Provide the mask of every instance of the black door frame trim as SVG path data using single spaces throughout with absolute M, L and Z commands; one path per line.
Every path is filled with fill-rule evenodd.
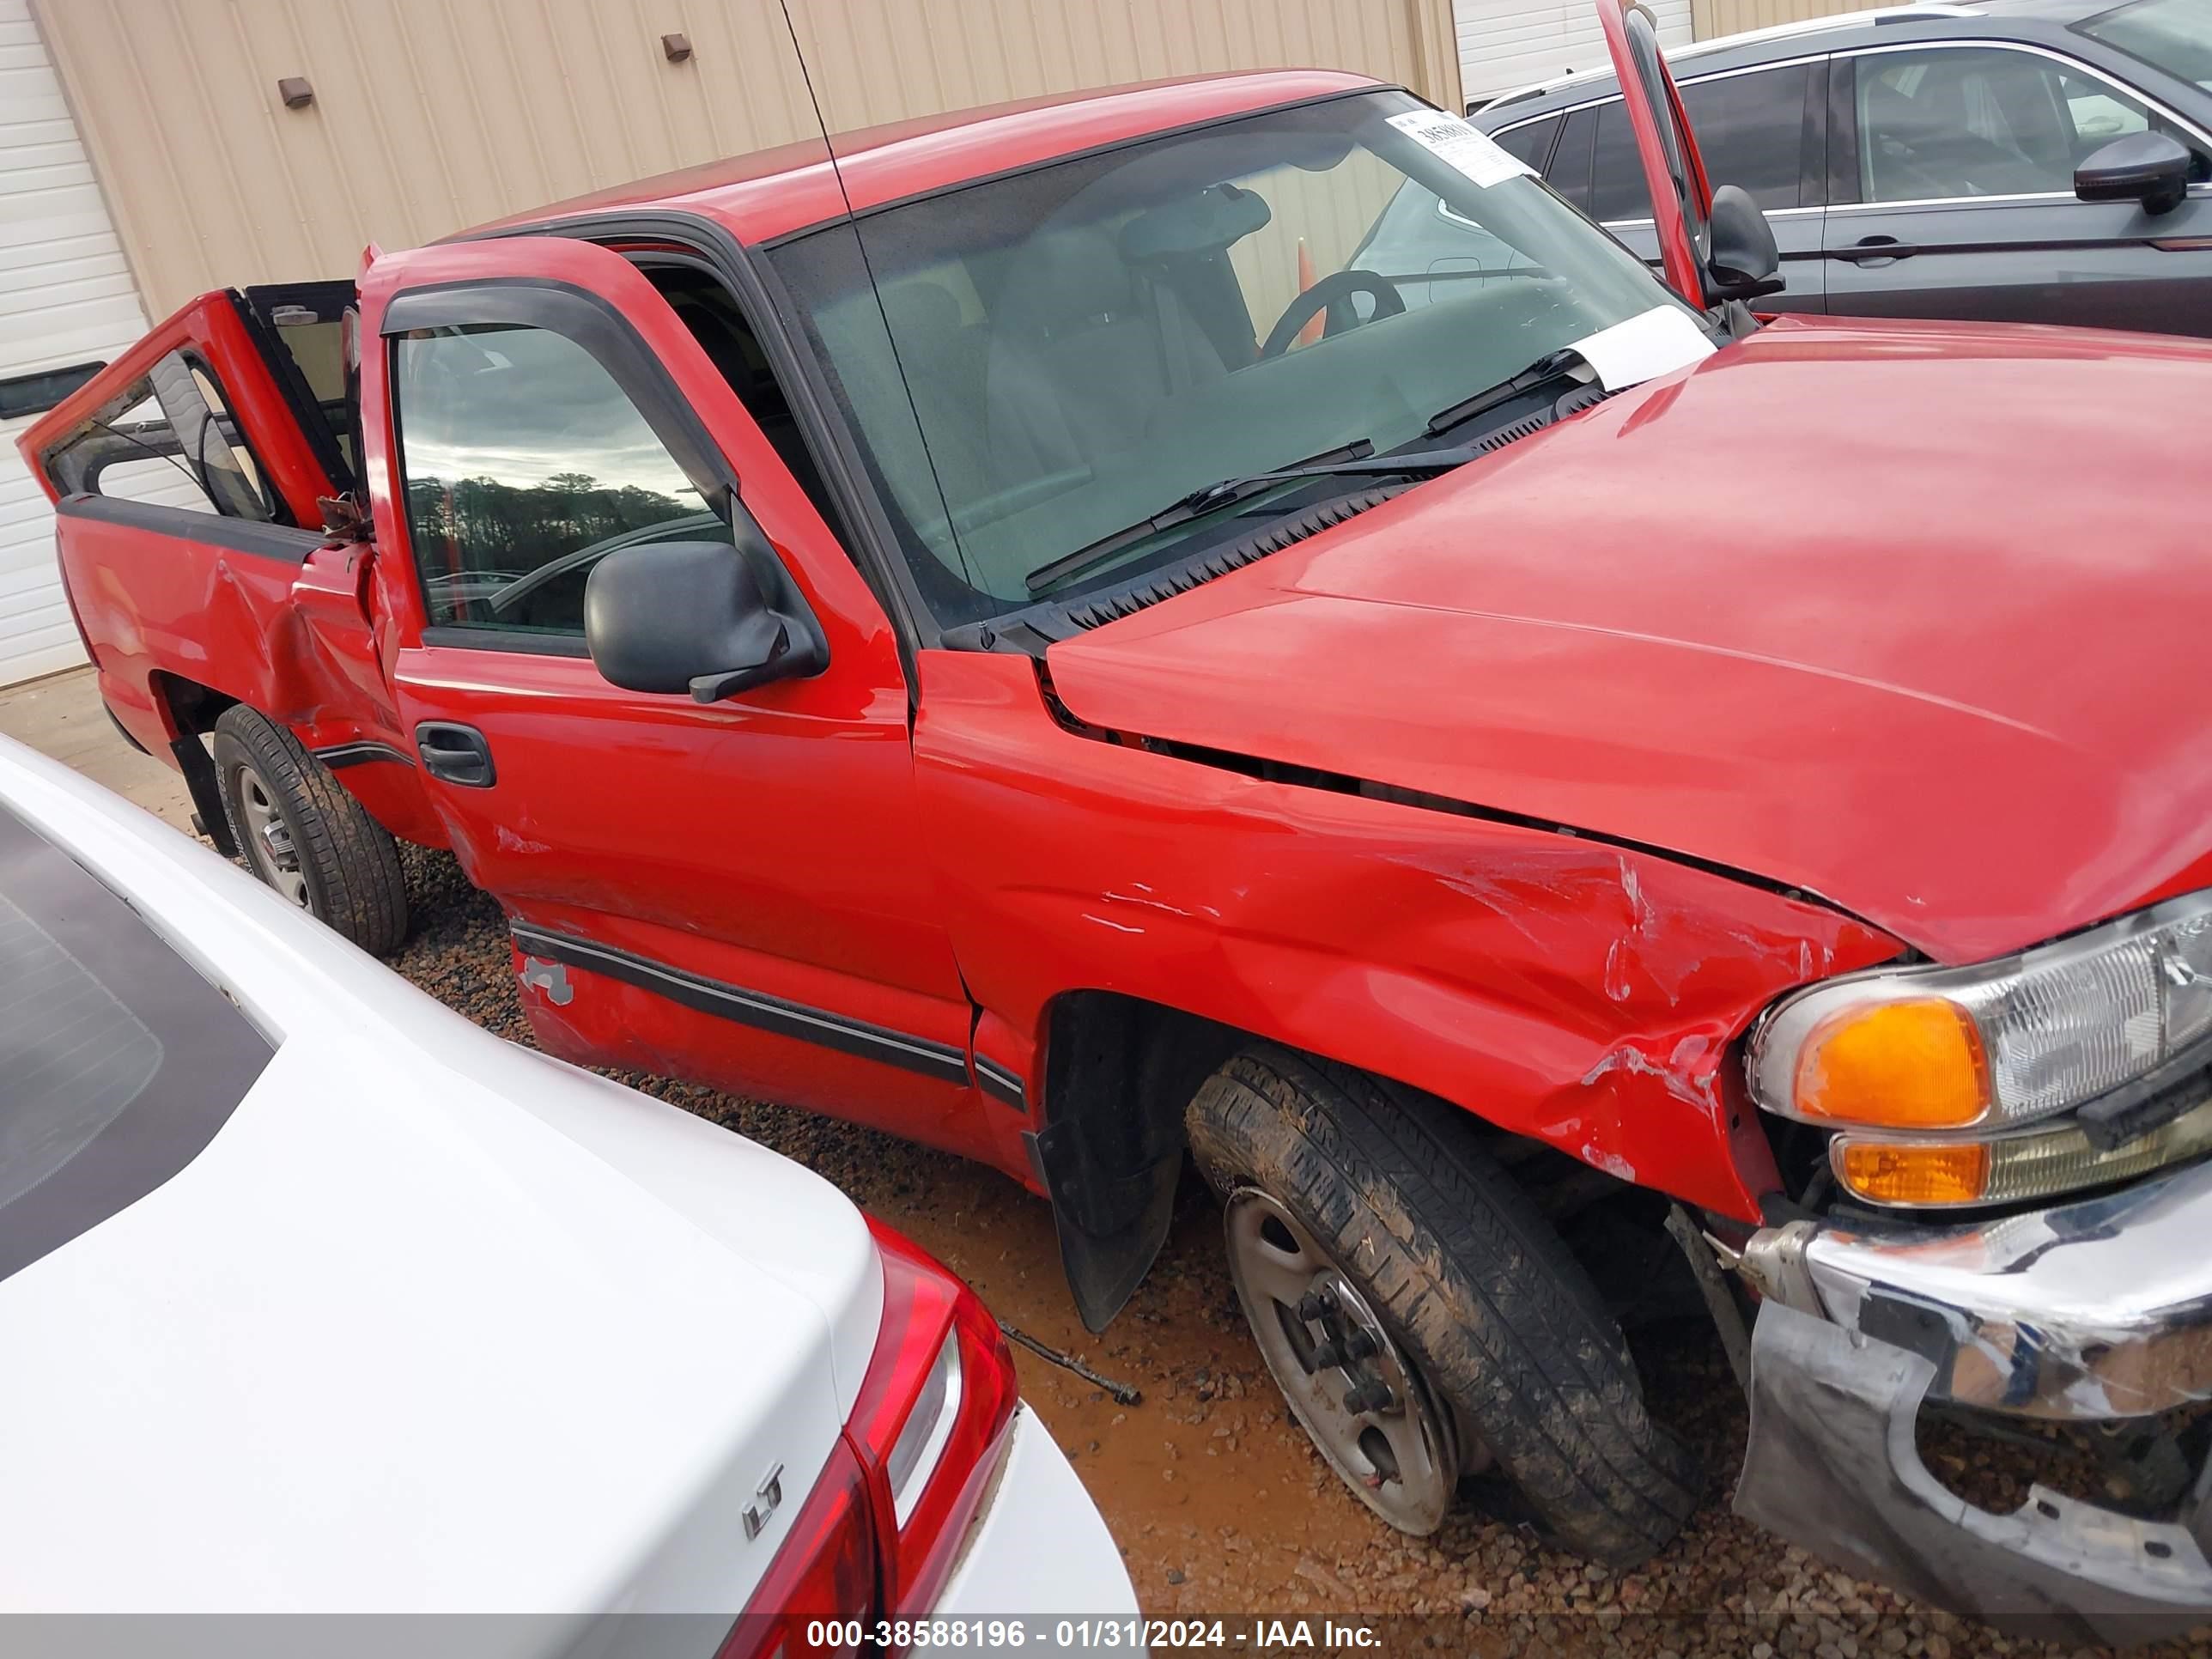
M 307 557 L 329 542 L 327 532 L 117 497 L 81 493 L 64 496 L 54 507 L 58 517 L 89 519 L 295 564 L 304 563 Z
M 958 1085 L 971 1081 L 967 1056 L 963 1049 L 702 976 L 623 950 L 518 922 L 509 926 L 515 944 L 525 954 L 614 979 L 709 1015 Z

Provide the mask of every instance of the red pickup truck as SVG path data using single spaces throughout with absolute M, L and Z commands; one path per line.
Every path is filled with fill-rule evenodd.
M 2204 660 L 2212 347 L 2058 330 L 1755 317 L 1774 245 L 1741 191 L 1711 188 L 1647 27 L 1603 2 L 1667 250 L 1664 282 L 1480 133 L 1402 91 L 1340 73 L 1267 72 L 1097 93 L 846 137 L 717 163 L 366 261 L 356 282 L 210 294 L 169 319 L 23 440 L 57 503 L 68 591 L 110 708 L 130 739 L 181 767 L 210 836 L 372 951 L 404 931 L 396 839 L 447 848 L 509 915 L 523 1004 L 544 1048 L 836 1112 L 987 1162 L 1050 1201 L 1073 1295 L 1096 1329 L 1133 1294 L 1160 1243 L 1187 1152 L 1224 1197 L 1230 1266 L 1260 1348 L 1321 1451 L 1382 1516 L 1420 1534 L 1486 1471 L 1556 1540 L 1621 1565 L 1663 1546 L 1699 1500 L 1692 1459 L 1648 1413 L 1622 1327 L 1680 1300 L 1655 1268 L 1673 1261 L 1753 1395 L 1741 1508 L 1836 1559 L 1983 1613 L 2118 1640 L 2212 1608 L 2202 1413 L 2212 1388 L 2212 730 L 2189 665 Z M 1911 1435 L 1925 1414 L 2082 1430 L 2101 1501 L 2047 1492 L 1999 1516 L 1940 1486 Z M 1437 257 L 1407 258 L 1409 223 L 1437 228 Z M 1395 268 L 1363 263 L 1387 215 Z

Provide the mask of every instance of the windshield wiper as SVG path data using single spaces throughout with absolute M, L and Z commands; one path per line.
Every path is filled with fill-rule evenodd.
M 1354 445 L 1276 470 L 1224 481 L 1192 493 L 1161 513 L 1079 549 L 1029 574 L 1024 581 L 1032 596 L 1067 579 L 1079 575 L 1146 537 L 1243 500 L 1279 483 L 1304 478 L 1340 476 L 1407 476 L 1447 471 L 1484 453 L 1478 446 L 1460 445 L 1374 456 L 1371 443 L 1363 439 Z
M 1079 547 L 1028 573 L 1024 580 L 1028 592 L 1035 596 L 1073 576 L 1081 574 L 1121 550 L 1153 535 L 1241 501 L 1281 480 L 1344 470 L 1373 455 L 1372 441 L 1362 439 L 1273 471 L 1220 480 L 1188 493 L 1154 514 Z
M 1437 412 L 1429 420 L 1425 429 L 1429 435 L 1435 436 L 1503 404 L 1566 379 L 1581 379 L 1575 372 L 1588 366 L 1579 352 L 1571 346 L 1551 352 L 1523 370 L 1485 390 Z

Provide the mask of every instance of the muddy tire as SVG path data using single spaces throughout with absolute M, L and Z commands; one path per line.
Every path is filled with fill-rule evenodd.
M 396 950 L 405 936 L 408 915 L 404 882 L 395 840 L 287 730 L 242 704 L 224 711 L 214 728 L 213 754 L 217 781 L 233 838 L 258 878 L 365 950 L 384 956 Z
M 1231 1201 L 1231 1267 L 1263 1354 L 1319 1449 L 1370 1505 L 1391 1518 L 1358 1479 L 1357 1446 L 1331 1445 L 1311 1416 L 1322 1377 L 1285 1373 L 1285 1343 L 1259 1322 L 1273 1316 L 1297 1348 L 1318 1331 L 1335 1355 L 1337 1324 L 1309 1325 L 1279 1297 L 1254 1294 L 1251 1285 L 1296 1285 L 1314 1246 L 1370 1311 L 1417 1382 L 1448 1409 L 1465 1470 L 1491 1459 L 1552 1540 L 1619 1570 L 1642 1562 L 1674 1539 L 1699 1500 L 1695 1458 L 1645 1413 L 1638 1373 L 1621 1333 L 1581 1267 L 1510 1176 L 1480 1149 L 1455 1108 L 1358 1072 L 1267 1044 L 1239 1053 L 1201 1085 L 1186 1113 L 1191 1148 L 1207 1180 Z M 1261 1237 L 1239 1236 L 1240 1206 L 1261 1216 Z

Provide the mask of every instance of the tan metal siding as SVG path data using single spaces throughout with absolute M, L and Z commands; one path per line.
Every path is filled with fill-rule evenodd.
M 1699 40 L 1865 9 L 1876 0 L 1692 0 L 1694 34 Z
M 353 274 L 364 241 L 411 246 L 470 224 L 615 183 L 792 139 L 815 131 L 807 94 L 775 0 L 33 0 L 148 305 L 160 313 L 216 285 Z M 1413 86 L 1447 108 L 1460 101 L 1449 0 L 793 0 L 794 17 L 832 130 L 1048 93 L 1209 70 L 1307 65 L 1350 69 Z M 286 76 L 308 78 L 316 98 L 305 110 L 284 108 L 276 86 Z M 695 49 L 688 63 L 665 62 L 659 37 L 682 32 Z

